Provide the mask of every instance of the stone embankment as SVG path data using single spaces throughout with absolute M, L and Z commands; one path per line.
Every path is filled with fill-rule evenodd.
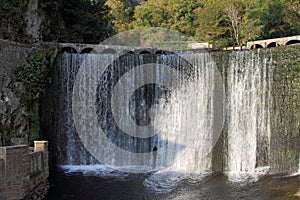
M 20 145 L 0 147 L 0 200 L 21 199 L 42 199 L 46 196 L 48 187 L 49 168 L 48 161 L 48 141 L 34 141 L 34 149 L 30 148 L 26 145 Z

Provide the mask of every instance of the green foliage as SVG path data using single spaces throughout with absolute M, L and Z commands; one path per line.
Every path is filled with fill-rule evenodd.
M 286 1 L 282 0 L 273 0 L 271 1 L 259 2 L 259 9 L 255 13 L 259 20 L 259 25 L 262 25 L 262 29 L 261 34 L 264 39 L 289 36 L 292 35 L 300 34 L 300 17 L 299 10 L 294 10 Z
M 42 51 L 38 51 L 36 50 L 31 53 L 30 53 L 28 57 L 16 70 L 16 74 L 17 80 L 22 82 L 25 86 L 27 95 L 26 96 L 26 102 L 31 104 L 31 102 L 34 102 L 39 100 L 43 92 L 47 82 L 48 82 L 48 70 L 47 66 L 46 53 Z
M 172 30 L 179 31 L 182 33 L 187 34 L 191 36 L 194 35 L 194 27 L 193 22 L 195 17 L 194 10 L 197 8 L 202 6 L 202 3 L 196 0 L 189 1 L 181 0 L 149 0 L 135 8 L 134 16 L 134 20 L 132 23 L 133 27 L 137 28 L 142 27 L 158 27 L 167 28 Z
M 26 107 L 26 111 L 25 116 L 29 123 L 30 128 L 29 133 L 29 142 L 33 142 L 34 140 L 38 139 L 39 135 L 39 102 L 42 96 L 44 95 L 47 84 L 51 81 L 49 77 L 49 72 L 53 64 L 53 59 L 56 48 L 52 48 L 47 49 L 35 50 L 30 53 L 26 59 L 21 65 L 17 67 L 15 73 L 17 80 L 23 83 L 25 87 L 26 93 L 22 98 Z
M 42 40 L 45 41 L 58 41 L 61 36 L 63 35 L 64 29 L 64 23 L 63 19 L 61 15 L 62 6 L 62 1 L 60 0 L 40 0 L 39 2 L 39 6 L 40 12 L 43 17 L 42 30 L 41 28 Z
M 223 47 L 229 46 L 230 44 L 229 40 L 225 38 L 221 38 L 217 44 L 216 46 Z
M 44 17 L 42 31 L 43 41 L 73 42 L 74 43 L 98 43 L 102 40 L 109 36 L 112 31 L 109 23 L 108 12 L 108 7 L 104 5 L 104 1 L 75 0 L 71 1 L 67 0 L 40 0 L 39 5 L 42 13 Z
M 251 34 L 249 34 L 248 40 L 267 39 L 271 38 L 288 36 L 300 34 L 300 22 L 299 1 L 280 0 L 274 0 L 276 1 L 268 0 L 264 1 L 256 0 L 249 7 L 247 13 L 246 12 L 247 17 L 247 21 L 248 25 L 247 30 L 249 30 Z M 258 38 L 254 38 L 255 36 L 259 36 Z M 298 5 L 296 2 L 298 1 Z
M 226 1 L 220 0 L 150 0 L 146 1 L 142 0 L 75 0 L 71 1 L 67 0 L 39 0 L 39 14 L 42 18 L 42 26 L 40 31 L 42 35 L 42 41 L 72 42 L 75 43 L 98 43 L 114 34 L 135 28 L 152 27 L 157 27 L 166 28 L 180 32 L 200 41 L 209 41 L 217 47 L 227 44 L 230 45 L 241 45 L 241 42 L 252 40 L 273 38 L 300 34 L 300 0 L 230 0 Z M 29 0 L 0 0 L 0 38 L 8 39 L 16 41 L 29 41 L 29 36 L 23 34 L 26 32 L 25 13 L 27 9 Z
M 199 8 L 195 11 L 197 17 L 194 23 L 195 23 L 196 27 L 196 32 L 195 37 L 200 40 L 209 41 L 211 41 L 215 46 L 219 46 L 218 43 L 224 44 L 224 40 L 229 40 L 227 39 L 223 39 L 223 41 L 219 41 L 223 38 L 229 38 L 230 36 L 230 24 L 226 17 L 224 10 L 224 5 L 223 1 L 217 2 L 214 1 L 209 3 L 205 4 L 203 8 Z
M 264 39 L 260 36 L 256 35 L 255 34 L 252 38 L 253 41 Z
M 23 34 L 24 33 L 26 29 L 26 25 L 24 20 L 25 16 L 25 14 L 29 0 L 0 0 L 0 38 L 2 38 L 21 42 L 25 42 L 28 40 L 28 36 Z
M 130 24 L 133 20 L 134 10 L 138 3 L 137 1 L 127 0 L 107 0 L 105 4 L 109 9 L 109 17 L 113 26 L 113 30 L 118 33 L 121 32 L 128 30 L 131 28 L 131 24 Z
M 285 0 L 268 0 L 264 1 L 260 0 L 231 0 L 227 1 L 219 0 L 195 0 L 191 1 L 175 0 L 149 0 L 135 7 L 134 14 L 134 19 L 131 23 L 132 27 L 136 28 L 145 27 L 161 27 L 175 30 L 193 37 L 198 40 L 210 41 L 217 47 L 227 45 L 240 45 L 242 41 L 245 42 L 251 40 L 263 39 L 300 34 L 300 5 L 299 1 Z M 120 17 L 118 24 L 128 24 L 128 20 L 124 22 Z M 109 0 L 113 2 L 118 0 Z
M 221 1 L 223 0 L 211 0 L 213 1 L 208 1 L 204 4 L 203 8 L 198 8 L 196 11 L 196 19 L 194 23 L 196 26 L 195 37 L 201 40 L 211 41 L 216 47 L 231 45 L 241 45 L 242 41 L 246 41 L 253 36 L 251 35 L 257 34 L 257 30 L 254 27 L 254 21 L 249 18 L 249 12 L 252 11 L 253 5 L 253 1 L 237 0 Z

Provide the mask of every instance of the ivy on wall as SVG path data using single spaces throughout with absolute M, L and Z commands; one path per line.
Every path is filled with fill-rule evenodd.
M 47 49 L 41 49 L 35 50 L 31 52 L 23 63 L 17 67 L 15 73 L 17 81 L 19 81 L 23 83 L 26 91 L 24 96 L 21 98 L 26 108 L 26 112 L 25 116 L 29 123 L 29 133 L 28 137 L 30 144 L 35 140 L 39 139 L 40 124 L 39 109 L 40 105 L 40 101 L 44 94 L 47 86 L 51 81 L 49 74 L 50 70 L 53 65 L 55 57 L 56 51 L 56 47 L 50 47 Z

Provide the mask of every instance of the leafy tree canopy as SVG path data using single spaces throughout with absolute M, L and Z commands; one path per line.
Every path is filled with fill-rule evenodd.
M 241 45 L 247 41 L 252 40 L 273 38 L 300 34 L 300 0 L 213 0 L 107 0 L 39 0 L 39 13 L 43 20 L 42 26 L 40 31 L 42 35 L 42 41 L 50 41 L 84 43 L 98 43 L 113 34 L 136 28 L 153 27 L 157 27 L 166 28 L 180 32 L 200 41 L 210 41 L 216 46 L 237 45 Z M 28 41 L 28 37 L 25 33 L 26 25 L 24 18 L 28 6 L 29 0 L 0 0 L 0 21 L 1 25 L 0 34 L 1 38 L 19 41 Z
M 105 1 L 89 0 L 41 0 L 40 2 L 40 6 L 44 14 L 44 21 L 42 30 L 43 40 L 46 41 L 71 42 L 80 43 L 98 43 L 102 40 L 109 36 L 111 32 L 111 28 L 108 17 L 108 8 L 104 5 Z
M 139 2 L 138 1 L 122 0 L 107 0 L 105 4 L 105 5 L 109 7 L 109 17 L 113 26 L 114 32 L 118 33 L 121 32 L 131 29 L 133 27 L 129 24 L 133 21 L 134 10 L 136 6 L 137 6 Z
M 21 41 L 27 41 L 29 38 L 24 33 L 26 29 L 26 25 L 24 19 L 28 4 L 29 0 L 0 0 L 0 38 L 7 39 L 20 42 Z
M 182 0 L 148 0 L 135 8 L 134 16 L 134 20 L 132 23 L 133 27 L 137 28 L 138 27 L 157 27 L 168 28 L 172 30 L 179 31 L 182 33 L 190 35 L 194 35 L 195 28 L 193 23 L 195 19 L 195 15 L 194 10 L 199 7 L 203 6 L 203 2 L 196 0 L 192 0 L 188 1 Z

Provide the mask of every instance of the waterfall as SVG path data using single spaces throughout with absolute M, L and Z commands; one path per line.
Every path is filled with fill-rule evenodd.
M 59 76 L 59 88 L 57 88 L 59 92 L 59 101 L 56 118 L 58 119 L 56 123 L 57 141 L 58 163 L 63 164 L 85 164 L 90 163 L 90 159 L 88 158 L 87 153 L 80 144 L 80 142 L 74 133 L 76 133 L 76 129 L 74 123 L 72 113 L 72 99 L 73 85 L 73 81 L 79 68 L 80 64 L 84 58 L 84 54 L 64 54 L 62 58 L 60 63 Z M 73 152 L 77 151 L 81 153 L 74 156 Z
M 132 171 L 146 171 L 163 169 L 167 168 L 172 171 L 193 172 L 200 172 L 211 171 L 212 149 L 222 129 L 223 121 L 223 90 L 222 79 L 216 68 L 215 64 L 208 53 L 201 53 L 182 55 L 163 55 L 159 56 L 135 55 L 128 55 L 124 56 L 103 54 L 72 54 L 64 53 L 61 58 L 60 77 L 60 107 L 58 113 L 57 135 L 59 158 L 58 164 L 67 165 L 83 165 L 99 162 L 119 169 Z
M 270 150 L 270 118 L 269 114 L 271 94 L 271 59 L 259 51 L 235 51 L 230 53 L 229 65 L 223 71 L 221 75 L 209 53 L 192 53 L 176 55 L 129 55 L 123 56 L 110 54 L 72 54 L 66 53 L 62 54 L 59 79 L 60 83 L 60 89 L 59 108 L 57 114 L 57 138 L 58 164 L 71 165 L 103 164 L 127 171 L 149 171 L 163 170 L 196 173 L 210 172 L 212 168 L 213 149 L 222 131 L 224 111 L 227 118 L 227 172 L 255 172 L 259 171 L 268 165 Z M 226 102 L 223 90 L 226 84 Z M 218 160 L 221 164 L 224 160 Z
M 271 102 L 270 86 L 271 59 L 269 59 L 260 52 L 248 51 L 236 51 L 231 54 L 228 77 L 228 97 L 229 101 L 228 106 L 228 167 L 228 172 L 255 172 L 255 170 L 268 165 L 268 159 L 270 144 L 270 125 L 269 106 Z

